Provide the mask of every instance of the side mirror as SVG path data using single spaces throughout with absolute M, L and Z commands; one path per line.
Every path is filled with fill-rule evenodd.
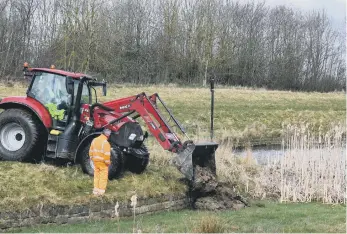
M 102 86 L 103 97 L 104 96 L 108 95 L 107 94 L 107 82 L 105 81 L 99 82 L 95 81 L 91 81 L 90 80 L 89 85 L 96 87 L 98 86 Z
M 103 96 L 106 96 L 107 94 L 107 86 L 106 81 L 103 85 Z

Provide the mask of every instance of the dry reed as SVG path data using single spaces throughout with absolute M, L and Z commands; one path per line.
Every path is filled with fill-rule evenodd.
M 256 191 L 259 190 L 258 174 L 259 175 L 261 168 L 256 162 L 253 158 L 250 151 L 245 158 L 240 158 L 233 154 L 231 144 L 222 144 L 218 149 L 216 153 L 216 161 L 217 175 L 219 180 L 229 184 L 233 187 L 235 192 L 243 194 L 245 193 L 254 196 L 260 192 Z
M 120 231 L 120 223 L 119 220 L 120 222 L 119 215 L 119 211 L 118 213 L 119 204 L 117 200 L 115 207 L 115 216 L 117 220 L 117 222 L 118 234 Z
M 295 125 L 290 125 L 286 126 L 286 132 L 283 145 L 284 156 L 274 160 L 262 170 L 261 176 L 264 188 L 264 191 L 274 194 L 278 194 L 281 202 L 291 201 L 294 202 L 304 202 L 319 201 L 325 203 L 345 203 L 346 191 L 346 176 L 345 137 L 346 131 L 344 125 L 340 125 L 332 126 L 330 130 L 325 133 L 315 134 L 311 134 L 309 126 L 303 124 L 299 126 Z
M 135 229 L 136 217 L 136 210 L 137 200 L 137 196 L 136 194 L 132 196 L 130 200 L 131 200 L 131 206 L 133 209 L 133 233 L 135 233 Z
M 246 155 L 244 158 L 233 155 L 231 144 L 222 144 L 219 148 L 216 154 L 217 175 L 219 179 L 232 185 L 236 193 L 245 193 L 254 198 L 274 198 L 284 202 L 288 201 L 295 202 L 306 202 L 317 201 L 325 203 L 346 203 L 346 147 L 345 143 L 346 129 L 344 124 L 332 125 L 329 130 L 325 132 L 321 131 L 317 134 L 313 134 L 309 124 L 302 124 L 298 125 L 290 125 L 284 126 L 283 133 L 282 154 L 269 156 L 267 165 L 258 165 L 256 161 L 253 157 L 251 149 L 246 149 Z

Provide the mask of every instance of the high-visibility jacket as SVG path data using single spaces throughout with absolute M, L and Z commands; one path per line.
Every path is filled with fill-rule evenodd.
M 111 148 L 110 144 L 107 140 L 107 137 L 104 135 L 102 134 L 96 138 L 92 141 L 91 146 L 89 152 L 89 154 L 91 158 L 94 162 L 103 162 L 107 165 L 111 164 L 110 163 Z
M 53 103 L 49 103 L 45 105 L 47 108 L 51 116 L 55 119 L 59 120 L 63 120 L 65 115 L 65 110 L 63 109 L 64 110 L 59 110 L 57 109 L 57 105 Z

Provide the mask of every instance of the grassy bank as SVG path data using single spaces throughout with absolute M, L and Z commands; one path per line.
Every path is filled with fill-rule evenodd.
M 313 93 L 243 89 L 229 88 L 216 88 L 215 95 L 215 130 L 216 138 L 222 140 L 231 140 L 235 143 L 238 139 L 242 142 L 251 141 L 257 143 L 269 143 L 279 139 L 282 133 L 283 125 L 292 124 L 309 124 L 313 132 L 323 131 L 330 128 L 331 124 L 340 123 L 345 125 L 346 111 L 346 101 L 344 93 Z M 175 116 L 180 120 L 187 130 L 190 136 L 201 139 L 209 137 L 210 107 L 210 92 L 208 88 L 183 88 L 172 86 L 157 86 L 153 87 L 145 86 L 141 87 L 115 86 L 109 86 L 107 97 L 99 97 L 101 101 L 116 99 L 137 94 L 143 92 L 150 94 L 157 92 L 170 108 Z M 0 88 L 0 97 L 11 95 L 25 95 L 26 86 L 18 86 L 10 88 L 2 85 Z
M 93 198 L 91 194 L 93 187 L 93 178 L 83 173 L 78 166 L 59 168 L 55 166 L 44 164 L 37 165 L 11 162 L 0 162 L 0 198 L 0 211 L 8 211 L 18 209 L 22 210 L 40 204 L 77 204 L 87 202 L 91 199 L 100 199 L 98 198 Z M 108 181 L 107 193 L 103 200 L 122 201 L 129 200 L 132 195 L 136 194 L 140 197 L 152 197 L 164 194 L 180 194 L 186 192 L 186 187 L 177 180 L 183 176 L 177 171 L 169 166 L 161 167 L 154 165 L 150 165 L 144 174 L 136 175 L 127 172 L 123 179 Z
M 310 233 L 314 232 L 325 233 L 346 233 L 346 207 L 339 205 L 324 205 L 315 203 L 295 204 L 281 204 L 269 203 L 256 204 L 249 208 L 236 211 L 209 212 L 188 210 L 177 212 L 168 212 L 152 215 L 143 215 L 136 217 L 135 225 L 131 218 L 125 219 L 121 219 L 119 223 L 115 220 L 105 221 L 93 221 L 88 223 L 80 224 L 53 226 L 41 226 L 29 228 L 25 228 L 13 231 L 18 232 L 66 232 L 93 232 L 123 232 L 132 233 L 134 225 L 136 227 L 136 231 L 157 233 L 178 232 L 184 233 L 193 232 L 212 232 L 216 233 L 223 232 L 249 232 L 247 233 L 261 232 L 282 233 L 280 232 L 292 233 L 297 232 Z

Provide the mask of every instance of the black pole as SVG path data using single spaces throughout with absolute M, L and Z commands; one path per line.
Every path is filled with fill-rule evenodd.
M 213 140 L 214 134 L 213 132 L 214 128 L 214 124 L 213 126 L 214 122 L 214 79 L 213 76 L 210 80 L 210 84 L 211 98 L 211 126 L 210 133 L 211 141 Z

